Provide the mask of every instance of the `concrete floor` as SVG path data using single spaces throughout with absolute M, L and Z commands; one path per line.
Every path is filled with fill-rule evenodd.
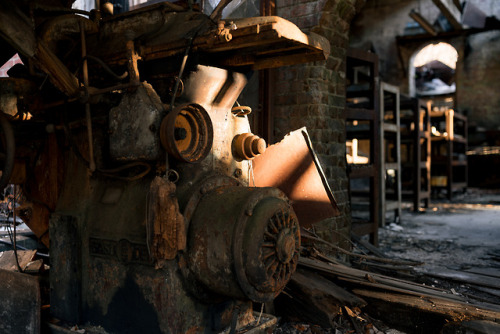
M 499 256 L 500 258 L 500 190 L 494 191 L 484 191 L 469 189 L 466 194 L 459 195 L 451 201 L 442 200 L 431 202 L 430 208 L 421 213 L 412 213 L 409 208 L 404 209 L 400 225 L 391 224 L 379 230 L 380 248 L 390 256 L 416 260 L 425 262 L 425 266 L 440 266 L 456 270 L 467 269 L 471 267 L 493 267 L 500 268 Z

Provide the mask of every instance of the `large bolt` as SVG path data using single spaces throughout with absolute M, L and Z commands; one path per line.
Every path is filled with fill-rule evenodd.
M 243 133 L 234 137 L 232 144 L 232 148 L 233 154 L 237 160 L 250 160 L 254 158 L 259 155 L 264 153 L 266 149 L 266 144 L 265 140 L 251 133 Z

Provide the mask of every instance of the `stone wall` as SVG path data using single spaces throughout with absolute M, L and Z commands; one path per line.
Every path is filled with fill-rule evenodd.
M 277 15 L 289 20 L 306 32 L 311 31 L 326 37 L 331 45 L 331 53 L 328 59 L 324 61 L 281 68 L 277 70 L 274 90 L 275 94 L 274 119 L 274 138 L 282 138 L 286 133 L 306 125 L 317 154 L 341 211 L 340 216 L 315 225 L 316 233 L 326 239 L 348 247 L 347 241 L 350 232 L 351 214 L 349 202 L 345 154 L 345 128 L 343 112 L 345 105 L 345 62 L 350 22 L 357 10 L 363 5 L 365 1 L 346 0 L 277 0 Z

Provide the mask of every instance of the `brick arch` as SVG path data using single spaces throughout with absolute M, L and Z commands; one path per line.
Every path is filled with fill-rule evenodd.
M 463 43 L 462 40 L 456 39 L 450 40 L 438 40 L 430 42 L 426 42 L 413 45 L 413 48 L 409 48 L 407 64 L 408 71 L 407 75 L 408 79 L 408 91 L 410 96 L 416 96 L 415 77 L 415 70 L 414 61 L 418 53 L 424 49 L 428 45 L 440 43 L 440 42 L 445 43 L 449 45 L 455 49 L 459 55 L 464 52 L 461 52 Z M 457 65 L 459 60 L 460 62 L 463 57 L 458 56 Z
M 345 61 L 348 44 L 350 22 L 366 0 L 277 0 L 277 15 L 291 21 L 304 31 L 309 31 L 322 35 L 330 41 L 331 53 L 327 60 L 282 68 L 276 71 L 274 106 L 274 138 L 280 138 L 291 131 L 306 125 L 314 146 L 338 204 L 341 215 L 316 227 L 316 232 L 328 240 L 345 242 L 345 238 L 339 237 L 339 233 L 349 237 L 351 216 L 349 201 L 345 154 L 345 128 L 343 112 L 345 105 Z

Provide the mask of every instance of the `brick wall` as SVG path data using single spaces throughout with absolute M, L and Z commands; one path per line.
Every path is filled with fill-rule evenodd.
M 338 204 L 341 212 L 340 216 L 316 225 L 316 232 L 325 239 L 336 242 L 345 247 L 350 247 L 345 237 L 349 238 L 351 215 L 349 202 L 345 155 L 345 126 L 343 112 L 345 105 L 345 63 L 350 21 L 364 1 L 346 0 L 277 0 L 277 15 L 289 20 L 305 31 L 312 31 L 327 38 L 331 45 L 331 53 L 328 59 L 324 61 L 281 68 L 276 71 L 274 120 L 275 130 L 275 138 L 280 138 L 290 131 L 306 126 L 314 146 Z
M 18 55 L 16 54 L 1 67 L 0 68 L 0 77 L 8 77 L 7 72 L 11 67 L 18 63 L 22 63 L 22 62 Z

